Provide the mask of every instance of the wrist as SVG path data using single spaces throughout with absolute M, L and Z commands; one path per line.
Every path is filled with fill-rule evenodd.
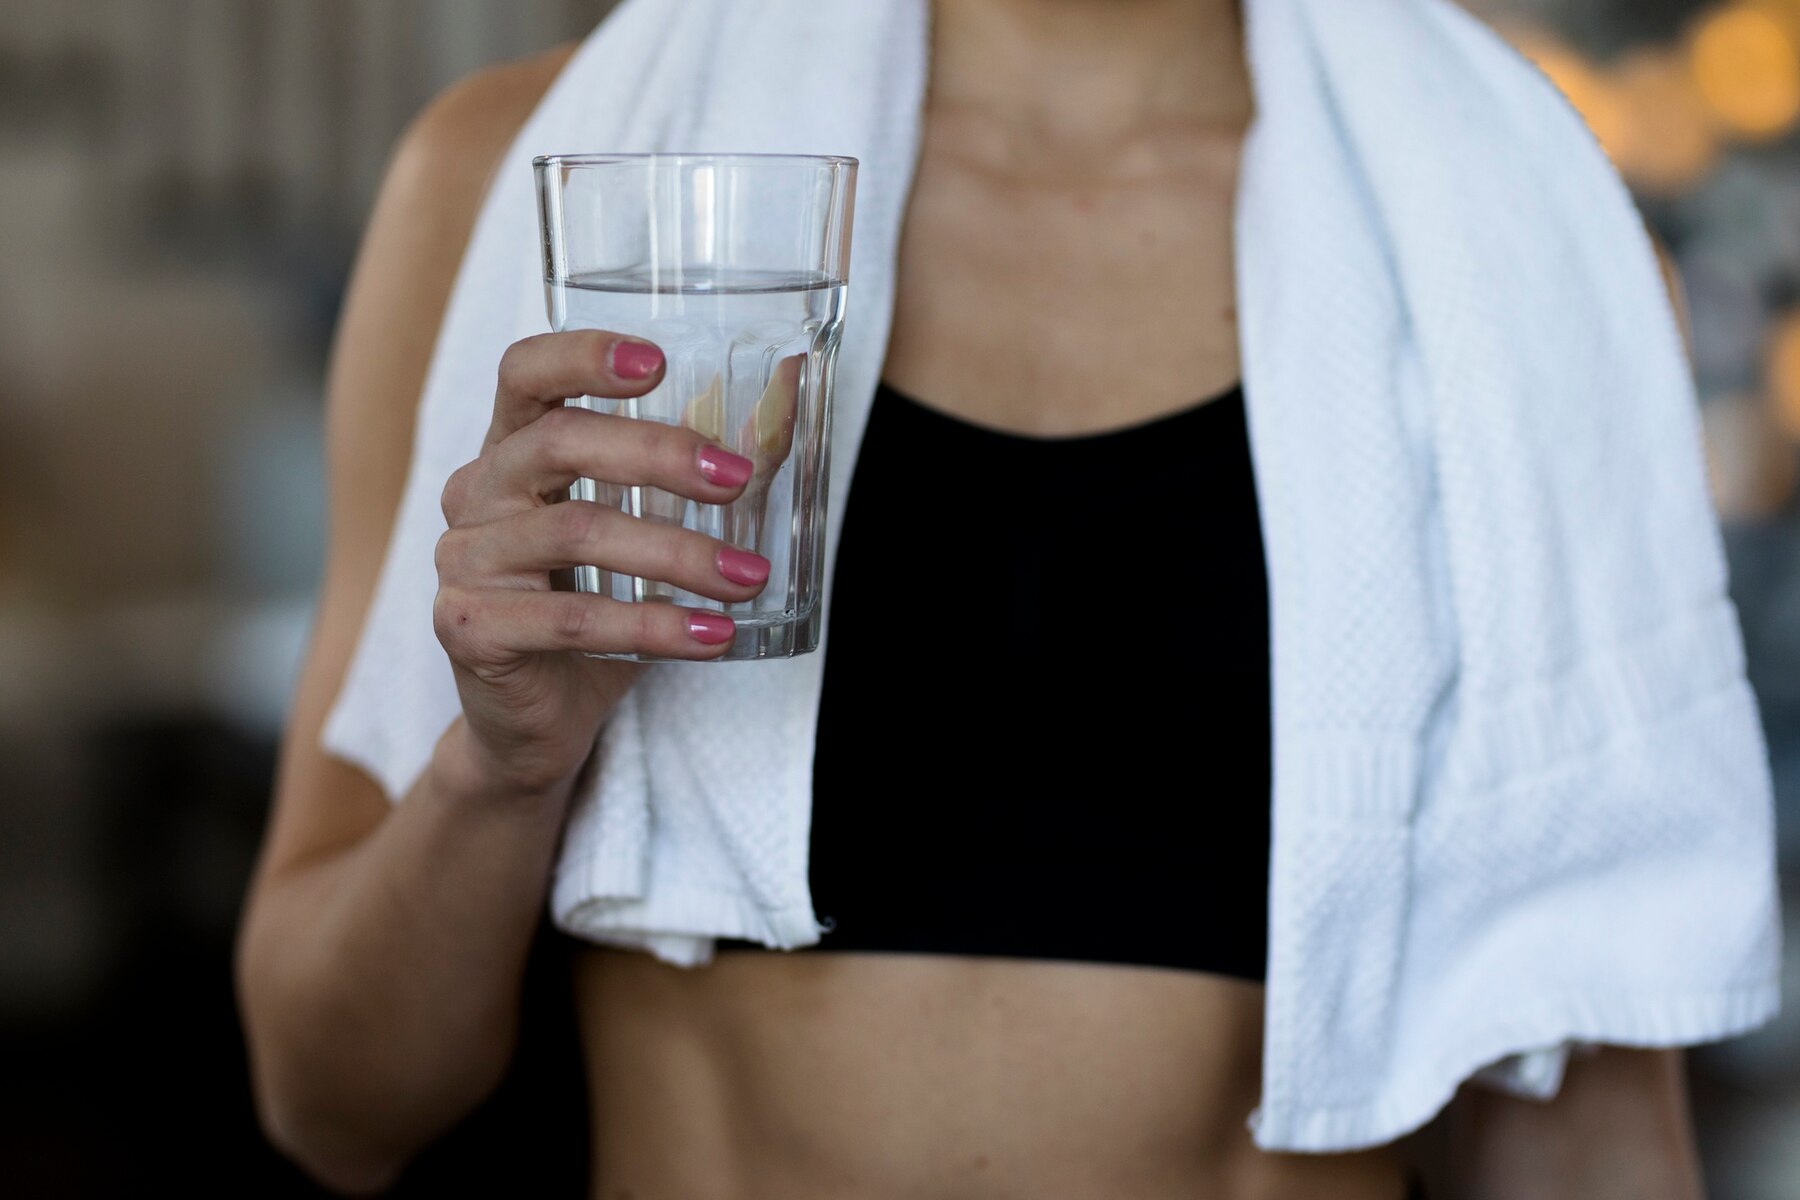
M 440 738 L 428 767 L 431 783 L 440 794 L 463 805 L 498 806 L 519 810 L 561 812 L 572 792 L 573 776 L 550 782 L 528 779 L 506 765 L 481 744 L 463 716 L 459 715 Z

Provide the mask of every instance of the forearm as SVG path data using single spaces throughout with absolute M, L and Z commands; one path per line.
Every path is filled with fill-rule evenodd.
M 419 1148 L 473 1107 L 497 1083 L 513 1051 L 525 961 L 542 909 L 568 796 L 503 796 L 487 783 L 467 747 L 460 720 L 443 738 L 416 786 L 372 834 L 342 852 L 290 869 L 260 888 L 246 931 L 241 970 L 259 1106 L 272 1136 L 310 1168 L 348 1187 L 377 1186 Z
M 1513 1097 L 1475 1086 L 1464 1087 L 1451 1109 L 1450 1155 L 1453 1200 L 1703 1200 L 1704 1193 L 1689 1112 L 1681 1052 L 1670 1050 L 1641 1050 L 1604 1046 L 1591 1055 L 1573 1054 L 1562 1087 L 1549 1103 Z

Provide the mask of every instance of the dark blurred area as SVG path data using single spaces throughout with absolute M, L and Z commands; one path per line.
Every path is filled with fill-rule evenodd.
M 319 1194 L 264 1143 L 254 1121 L 230 975 L 231 939 L 268 806 L 276 740 L 306 630 L 323 548 L 322 375 L 341 291 L 372 195 L 399 129 L 436 90 L 476 67 L 584 35 L 605 10 L 605 0 L 0 0 L 0 642 L 0 1154 L 8 1196 L 114 1196 L 155 1183 L 249 1195 Z M 1778 781 L 1789 930 L 1800 929 L 1800 144 L 1800 0 L 1492 0 L 1469 4 L 1536 60 L 1582 110 L 1675 259 L 1693 334 L 1714 486 Z M 567 946 L 545 926 L 530 972 L 533 1013 L 514 1073 L 491 1102 L 416 1164 L 396 1195 L 498 1190 L 577 1196 L 585 1183 L 586 1117 L 566 986 Z M 1714 1200 L 1800 1196 L 1800 957 L 1790 953 L 1787 1010 L 1772 1027 L 1689 1055 Z
M 276 742 L 323 552 L 322 373 L 341 292 L 373 192 L 400 128 L 438 88 L 480 66 L 585 35 L 609 5 L 591 0 L 3 0 L 0 12 L 0 446 L 0 1164 L 7 1196 L 125 1196 L 161 1183 L 199 1194 L 323 1195 L 265 1144 L 255 1122 L 230 975 L 232 937 L 269 799 Z M 535 1020 L 502 1091 L 412 1169 L 396 1194 L 583 1194 L 587 1122 L 560 936 L 546 925 L 527 980 Z

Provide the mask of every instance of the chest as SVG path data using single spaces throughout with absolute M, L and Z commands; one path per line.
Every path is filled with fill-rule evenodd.
M 947 112 L 928 118 L 900 239 L 895 314 L 883 376 L 899 388 L 950 413 L 1000 428 L 1045 436 L 1085 433 L 1155 418 L 1225 389 L 1240 378 L 1233 243 L 1233 212 L 1241 131 L 1206 125 L 1159 130 L 1124 150 L 1092 161 L 1079 158 L 1023 161 L 975 119 Z

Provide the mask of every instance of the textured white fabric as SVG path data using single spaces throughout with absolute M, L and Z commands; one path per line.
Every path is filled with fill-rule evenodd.
M 1626 191 L 1579 118 L 1547 80 L 1492 32 L 1444 0 L 1245 0 L 1246 44 L 1258 108 L 1244 147 L 1234 229 L 1245 400 L 1269 567 L 1274 775 L 1264 1094 L 1250 1125 L 1263 1148 L 1324 1151 L 1379 1144 L 1423 1124 L 1469 1076 L 1525 1094 L 1554 1094 L 1569 1043 L 1688 1044 L 1745 1032 L 1776 1012 L 1779 943 L 1768 761 L 1704 471 L 1696 395 L 1649 241 Z M 367 625 L 322 741 L 401 798 L 459 708 L 430 617 L 442 481 L 479 449 L 503 346 L 546 327 L 528 160 L 539 152 L 676 150 L 838 152 L 862 159 L 850 301 L 835 398 L 825 602 L 852 468 L 886 351 L 901 214 L 912 179 L 928 55 L 927 1 L 627 0 L 582 46 L 502 161 L 459 275 L 422 398 L 412 470 Z M 792 948 L 819 937 L 807 884 L 810 773 L 828 616 L 819 653 L 787 661 L 652 667 L 606 726 L 570 817 L 550 899 L 555 922 L 569 933 L 700 966 L 725 934 Z M 1172 933 L 1216 914 L 1162 914 Z

